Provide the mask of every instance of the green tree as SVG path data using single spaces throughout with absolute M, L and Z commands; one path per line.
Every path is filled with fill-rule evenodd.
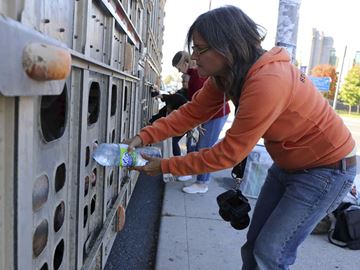
M 326 64 L 321 64 L 323 65 L 318 65 L 314 67 L 311 71 L 311 76 L 318 77 L 330 77 L 331 79 L 330 87 L 329 92 L 325 92 L 323 93 L 324 97 L 328 99 L 333 100 L 334 98 L 336 88 L 337 80 L 338 82 L 338 77 L 336 72 L 336 68 L 334 66 Z
M 175 72 L 171 74 L 165 75 L 164 79 L 163 80 L 164 85 L 168 88 L 173 89 L 171 90 L 176 90 L 181 88 L 181 81 L 182 83 L 181 73 L 180 73 L 176 71 L 177 72 Z
M 174 80 L 173 76 L 171 75 L 167 75 L 163 80 L 164 84 L 167 85 L 171 84 Z
M 345 79 L 345 81 L 340 91 L 339 96 L 340 100 L 341 100 L 346 104 L 349 106 L 349 113 L 351 113 L 351 106 L 358 106 L 360 102 L 360 66 L 354 66 L 348 73 Z

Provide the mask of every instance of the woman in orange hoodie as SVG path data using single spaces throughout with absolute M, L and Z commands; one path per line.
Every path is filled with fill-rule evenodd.
M 254 211 L 247 236 L 247 241 L 242 248 L 243 269 L 287 269 L 295 262 L 297 248 L 320 220 L 328 213 L 332 212 L 342 200 L 352 185 L 356 171 L 355 142 L 343 122 L 309 80 L 300 70 L 291 64 L 289 56 L 284 49 L 275 47 L 269 51 L 264 51 L 261 46 L 262 39 L 261 28 L 239 9 L 230 5 L 212 10 L 199 16 L 188 31 L 188 46 L 192 45 L 192 59 L 196 61 L 200 76 L 209 76 L 202 89 L 195 94 L 190 102 L 168 116 L 141 130 L 139 134 L 129 140 L 129 151 L 138 146 L 156 142 L 178 135 L 210 119 L 223 105 L 226 100 L 231 100 L 237 108 L 235 120 L 222 141 L 212 147 L 191 153 L 185 156 L 162 159 L 149 158 L 149 164 L 135 168 L 150 174 L 171 173 L 175 175 L 196 174 L 220 170 L 234 166 L 247 156 L 260 138 L 264 139 L 265 146 L 274 161 L 259 195 Z

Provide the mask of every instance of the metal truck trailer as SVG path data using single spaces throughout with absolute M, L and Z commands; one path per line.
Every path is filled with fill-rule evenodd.
M 157 111 L 158 104 L 150 97 L 150 88 L 160 86 L 160 79 L 163 36 L 164 0 L 66 0 L 62 1 L 44 0 L 1 0 L 0 5 L 0 270 L 18 269 L 22 270 L 35 269 L 103 269 L 117 232 L 121 231 L 124 220 L 124 213 L 139 174 L 124 169 L 98 166 L 91 157 L 96 144 L 104 142 L 119 142 L 134 135 L 147 123 L 150 116 Z

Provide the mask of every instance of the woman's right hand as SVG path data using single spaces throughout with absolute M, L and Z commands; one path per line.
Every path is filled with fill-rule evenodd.
M 141 136 L 136 135 L 135 136 L 129 139 L 123 141 L 124 144 L 128 144 L 128 152 L 132 152 L 133 151 L 135 147 L 141 147 L 142 145 L 142 141 L 140 137 Z

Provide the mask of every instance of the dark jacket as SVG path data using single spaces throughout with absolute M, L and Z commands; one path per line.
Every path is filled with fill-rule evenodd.
M 183 96 L 180 94 L 174 93 L 176 94 L 166 95 L 162 95 L 164 96 L 160 99 L 166 103 L 166 105 L 162 108 L 160 110 L 157 114 L 153 115 L 149 122 L 152 123 L 158 119 L 167 115 L 167 109 L 169 106 L 172 110 L 176 110 L 181 106 L 187 102 L 187 99 Z

